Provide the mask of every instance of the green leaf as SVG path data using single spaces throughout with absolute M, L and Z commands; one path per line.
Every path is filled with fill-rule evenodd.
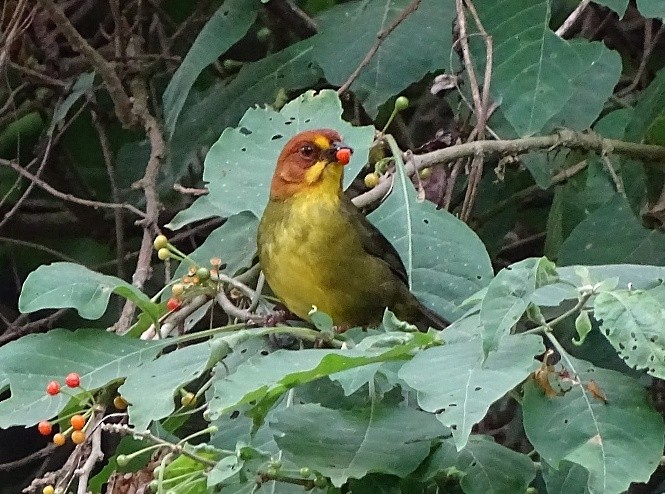
M 556 469 L 546 462 L 542 462 L 543 467 L 542 472 L 547 489 L 547 494 L 590 494 L 587 484 L 589 475 L 586 469 L 579 465 L 568 461 L 561 461 Z
M 424 475 L 426 479 L 434 478 L 439 474 L 453 471 L 458 472 L 461 477 L 460 486 L 465 494 L 512 494 L 525 492 L 536 473 L 534 464 L 526 455 L 518 453 L 496 443 L 486 436 L 470 436 L 465 448 L 458 452 L 452 441 L 444 441 L 427 461 L 427 467 Z
M 119 336 L 102 330 L 82 329 L 75 332 L 57 328 L 44 334 L 31 334 L 9 343 L 0 348 L 0 380 L 3 384 L 2 392 L 9 386 L 12 395 L 0 403 L 0 428 L 18 425 L 30 426 L 41 420 L 57 415 L 70 398 L 62 394 L 48 396 L 44 390 L 50 380 L 62 380 L 67 373 L 76 372 L 81 376 L 81 385 L 92 391 L 129 374 L 140 364 L 151 361 L 165 345 L 161 342 L 150 342 Z
M 432 202 L 418 200 L 416 192 L 401 165 L 396 168 L 393 189 L 387 200 L 368 217 L 372 222 L 396 248 L 405 266 L 411 285 L 412 292 L 428 306 L 449 320 L 454 320 L 465 312 L 457 307 L 468 297 L 488 284 L 493 275 L 491 261 L 484 246 L 476 234 L 467 225 L 445 210 L 437 210 Z
M 582 310 L 576 318 L 575 321 L 575 328 L 577 333 L 579 337 L 578 339 L 572 339 L 573 345 L 579 346 L 583 344 L 586 338 L 593 328 L 589 315 L 589 310 Z
M 258 13 L 260 2 L 256 0 L 226 0 L 206 23 L 199 33 L 184 59 L 173 76 L 163 94 L 165 129 L 168 135 L 172 134 L 178 117 L 192 86 L 203 69 L 212 63 L 235 43 L 242 38 L 254 22 Z
M 480 319 L 484 328 L 483 337 L 483 346 L 486 352 L 491 349 L 495 349 L 500 339 L 506 335 L 527 310 L 536 289 L 553 281 L 556 274 L 554 265 L 546 258 L 529 258 L 501 270 L 488 286 L 486 294 L 481 304 Z
M 91 320 L 100 318 L 106 310 L 111 293 L 115 293 L 133 302 L 144 312 L 150 315 L 153 320 L 158 320 L 161 311 L 158 304 L 154 303 L 142 292 L 137 288 L 121 279 L 92 271 L 78 264 L 65 262 L 59 262 L 41 266 L 29 274 L 23 285 L 19 300 L 19 309 L 23 314 L 47 308 L 75 308 L 81 317 Z
M 281 98 L 285 91 L 311 87 L 321 78 L 321 70 L 312 62 L 310 42 L 305 40 L 256 62 L 246 64 L 232 81 L 227 84 L 221 83 L 210 88 L 199 100 L 184 108 L 170 142 L 171 158 L 173 168 L 185 168 L 190 161 L 196 160 L 202 146 L 211 146 L 226 127 L 236 125 L 247 109 L 256 104 L 270 104 Z
M 638 142 L 642 142 L 646 140 L 649 143 L 665 145 L 665 138 L 658 140 L 647 139 L 651 132 L 654 125 L 657 126 L 659 121 L 665 117 L 665 68 L 661 68 L 658 72 L 647 88 L 641 93 L 638 100 L 633 113 L 633 117 L 626 131 L 626 138 L 631 141 Z
M 589 471 L 588 487 L 591 493 L 616 494 L 624 492 L 632 482 L 646 482 L 659 463 L 663 449 L 665 431 L 662 418 L 648 402 L 644 391 L 636 381 L 618 372 L 595 367 L 588 363 L 564 354 L 565 369 L 570 377 L 555 374 L 568 391 L 561 396 L 548 398 L 533 380 L 526 382 L 523 403 L 524 427 L 529 440 L 545 461 L 551 465 L 557 465 L 564 459 L 580 465 Z M 598 395 L 599 389 L 606 397 L 606 402 Z M 597 393 L 591 393 L 591 382 Z
M 79 98 L 92 88 L 95 75 L 94 71 L 89 73 L 82 73 L 76 80 L 71 89 L 71 91 L 63 101 L 56 106 L 48 132 L 52 133 L 56 126 L 64 119 L 71 108 Z
M 151 361 L 146 362 L 136 368 L 134 372 L 130 373 L 123 384 L 119 388 L 119 392 L 129 403 L 128 411 L 130 424 L 137 430 L 142 431 L 147 430 L 151 421 L 165 417 L 174 411 L 174 394 L 179 388 L 198 377 L 206 367 L 211 348 L 210 343 L 204 342 L 175 350 Z
M 410 408 L 389 407 L 378 404 L 365 409 L 343 410 L 323 408 L 316 403 L 290 407 L 277 413 L 270 423 L 270 428 L 282 433 L 275 438 L 279 447 L 284 450 L 285 458 L 299 465 L 305 465 L 331 479 L 332 484 L 338 487 L 351 478 L 361 478 L 369 473 L 385 473 L 404 477 L 411 473 L 429 453 L 431 440 L 447 434 L 446 430 L 429 414 Z
M 417 392 L 418 405 L 424 410 L 438 414 L 437 418 L 445 425 L 451 428 L 456 447 L 460 450 L 466 445 L 473 426 L 484 417 L 491 404 L 497 400 L 524 380 L 539 364 L 533 357 L 544 351 L 541 338 L 535 335 L 508 336 L 499 341 L 498 349 L 490 352 L 485 359 L 481 338 L 476 338 L 466 341 L 451 343 L 420 352 L 410 361 L 404 364 L 397 375 Z
M 637 0 L 637 8 L 642 16 L 648 18 L 665 18 L 665 6 L 661 0 Z
M 373 363 L 408 359 L 413 349 L 434 343 L 434 336 L 418 333 L 413 334 L 399 333 L 385 335 L 389 338 L 398 336 L 397 344 L 392 347 L 379 347 L 365 351 L 356 349 L 346 350 L 327 350 L 311 349 L 298 351 L 296 359 L 292 351 L 279 350 L 266 356 L 256 356 L 239 365 L 234 373 L 214 382 L 209 407 L 211 418 L 215 419 L 225 412 L 243 404 L 256 402 L 255 409 L 259 415 L 265 414 L 274 401 L 290 388 L 348 369 Z
M 621 263 L 654 264 L 659 265 L 665 263 L 665 234 L 659 231 L 646 229 L 631 210 L 630 205 L 623 197 L 617 195 L 614 199 L 599 208 L 578 224 L 561 246 L 559 261 L 561 265 L 580 264 L 598 264 Z M 621 235 L 616 234 L 621 231 Z
M 342 110 L 341 103 L 336 93 L 330 90 L 324 90 L 319 93 L 307 92 L 288 104 L 279 112 L 269 109 L 254 108 L 247 111 L 241 120 L 238 128 L 228 128 L 210 150 L 205 161 L 204 180 L 209 182 L 209 201 L 218 208 L 220 216 L 228 216 L 244 211 L 250 211 L 259 218 L 268 200 L 270 183 L 279 154 L 289 138 L 305 129 L 332 128 L 340 132 L 346 144 L 355 150 L 346 171 L 345 184 L 349 184 L 366 162 L 374 133 L 373 126 L 355 127 L 341 119 Z
M 609 292 L 599 293 L 594 302 L 594 317 L 601 322 L 601 332 L 608 340 L 628 365 L 639 370 L 645 370 L 650 374 L 661 379 L 665 378 L 665 309 L 649 292 L 641 291 L 618 290 Z
M 219 257 L 226 266 L 222 271 L 231 275 L 236 274 L 240 269 L 251 266 L 252 261 L 256 253 L 256 233 L 258 222 L 257 217 L 247 211 L 232 216 L 221 226 L 211 232 L 204 242 L 188 256 L 199 266 L 210 268 L 210 259 Z M 186 275 L 191 263 L 187 261 L 183 261 L 177 268 L 173 277 L 178 278 Z
M 415 11 L 399 24 L 382 42 L 374 55 L 360 73 L 351 86 L 351 90 L 358 96 L 368 114 L 372 117 L 376 117 L 380 105 L 429 73 L 448 67 L 450 63 L 449 54 L 452 44 L 451 30 L 440 27 L 452 25 L 455 12 L 453 2 L 449 0 L 422 0 Z M 321 32 L 311 39 L 314 58 L 324 71 L 326 79 L 333 85 L 341 86 L 361 62 L 375 43 L 377 33 L 393 23 L 411 1 L 408 0 L 373 0 L 343 3 L 327 10 L 317 19 Z M 341 32 L 344 40 L 343 49 L 340 49 Z
M 210 201 L 207 195 L 199 197 L 187 208 L 178 212 L 175 216 L 169 223 L 164 226 L 174 231 L 194 222 L 213 217 L 218 215 L 218 211 Z
M 590 43 L 586 41 L 566 41 L 556 35 L 549 28 L 551 8 L 549 0 L 530 1 L 526 9 L 523 0 L 478 0 L 475 4 L 485 29 L 492 37 L 494 52 L 491 91 L 494 100 L 501 102 L 501 112 L 516 134 L 521 137 L 532 135 L 542 130 L 564 125 L 582 130 L 600 115 L 604 103 L 611 95 L 621 73 L 621 62 L 619 54 L 608 49 L 601 43 Z M 476 60 L 485 61 L 480 49 L 476 49 Z M 478 37 L 473 45 L 485 47 Z M 485 70 L 481 67 L 480 75 Z
M 208 474 L 207 485 L 209 487 L 213 487 L 225 481 L 230 478 L 241 470 L 245 462 L 236 456 L 226 456 L 216 464 Z

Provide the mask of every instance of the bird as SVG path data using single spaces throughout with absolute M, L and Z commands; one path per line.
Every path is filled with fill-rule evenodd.
M 399 319 L 415 325 L 419 330 L 444 329 L 448 322 L 423 305 L 410 291 L 405 267 L 395 248 L 376 227 L 371 224 L 344 192 L 342 186 L 344 167 L 349 161 L 353 150 L 344 144 L 339 133 L 331 128 L 299 132 L 285 144 L 279 156 L 271 182 L 269 200 L 258 226 L 257 243 L 259 262 L 268 285 L 290 312 L 307 321 L 313 307 L 329 315 L 337 328 L 374 327 L 381 323 L 385 309 L 390 309 Z

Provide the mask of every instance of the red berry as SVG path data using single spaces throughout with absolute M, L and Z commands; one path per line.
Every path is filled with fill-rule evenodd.
M 340 163 L 344 165 L 348 164 L 350 160 L 352 152 L 350 148 L 341 148 L 337 150 L 336 155 L 336 160 Z
M 86 423 L 86 419 L 81 415 L 78 415 L 78 414 L 71 417 L 70 422 L 74 430 L 80 431 L 84 428 Z
M 49 382 L 46 388 L 47 395 L 48 394 L 52 396 L 53 396 L 57 395 L 60 391 L 61 386 L 59 382 L 54 380 L 54 381 Z
M 80 377 L 78 373 L 73 372 L 71 373 L 70 373 L 66 376 L 65 381 L 66 385 L 71 388 L 75 388 L 79 386 L 80 384 Z
M 167 304 L 167 309 L 171 312 L 172 312 L 180 308 L 180 301 L 176 298 L 172 297 L 168 299 Z
M 50 422 L 46 421 L 40 421 L 38 425 L 38 430 L 41 435 L 46 436 L 50 435 L 52 431 L 52 426 Z

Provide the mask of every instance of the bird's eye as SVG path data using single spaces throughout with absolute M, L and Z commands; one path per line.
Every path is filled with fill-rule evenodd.
M 299 150 L 300 154 L 304 157 L 310 159 L 314 157 L 316 152 L 313 146 L 309 144 L 304 144 L 306 145 L 301 146 Z

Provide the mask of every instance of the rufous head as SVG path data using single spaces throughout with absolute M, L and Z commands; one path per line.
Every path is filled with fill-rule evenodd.
M 286 143 L 279 156 L 274 174 L 272 179 L 270 195 L 271 199 L 285 199 L 301 192 L 318 191 L 322 194 L 340 194 L 344 165 L 348 164 L 352 149 L 342 143 L 341 136 L 335 131 L 331 129 L 316 129 L 302 132 L 294 136 Z

